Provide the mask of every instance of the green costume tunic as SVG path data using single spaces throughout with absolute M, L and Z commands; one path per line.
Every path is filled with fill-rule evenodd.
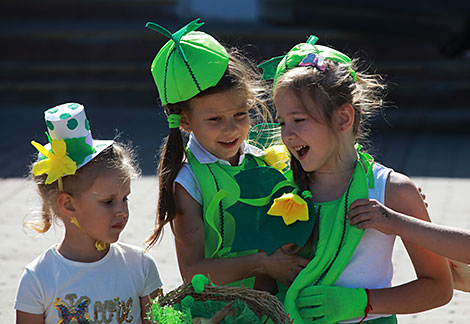
M 196 176 L 200 184 L 203 197 L 203 210 L 205 241 L 205 258 L 224 258 L 241 256 L 251 254 L 257 252 L 257 250 L 251 250 L 240 252 L 231 252 L 231 248 L 235 233 L 235 221 L 233 217 L 226 209 L 235 204 L 240 196 L 240 189 L 234 178 L 240 171 L 265 165 L 264 161 L 260 158 L 246 153 L 245 159 L 240 166 L 230 166 L 216 162 L 205 164 L 200 163 L 187 147 L 187 153 L 188 161 Z M 252 288 L 254 283 L 254 276 L 244 280 L 235 282 L 229 285 L 243 286 Z
M 278 298 L 284 301 L 284 306 L 286 311 L 295 324 L 305 323 L 299 313 L 296 303 L 296 299 L 303 288 L 314 285 L 334 285 L 349 261 L 362 237 L 364 231 L 348 224 L 346 217 L 351 203 L 358 199 L 368 198 L 368 189 L 374 187 L 374 180 L 372 170 L 373 159 L 370 155 L 359 152 L 359 158 L 347 189 L 341 198 L 334 201 L 322 203 L 314 203 L 317 212 L 318 222 L 318 239 L 313 250 L 306 252 L 302 255 L 311 259 L 306 268 L 302 270 L 288 289 L 278 284 L 279 288 Z

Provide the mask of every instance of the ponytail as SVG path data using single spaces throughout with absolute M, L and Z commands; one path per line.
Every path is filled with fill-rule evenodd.
M 43 199 L 42 209 L 41 212 L 41 216 L 35 219 L 29 221 L 25 221 L 24 223 L 24 227 L 30 229 L 31 229 L 41 234 L 46 233 L 50 228 L 52 224 L 52 218 L 53 212 L 52 207 L 49 203 L 48 199 Z M 40 194 L 42 194 L 41 191 Z
M 157 208 L 157 221 L 155 225 L 154 231 L 146 240 L 147 246 L 147 250 L 151 248 L 158 240 L 162 233 L 165 225 L 172 222 L 176 215 L 176 206 L 173 188 L 175 179 L 183 164 L 185 156 L 185 148 L 182 134 L 179 128 L 171 128 L 169 135 L 165 138 L 164 143 L 161 149 L 161 155 L 157 173 L 159 181 L 159 198 Z M 173 113 L 173 109 L 169 108 L 168 114 Z

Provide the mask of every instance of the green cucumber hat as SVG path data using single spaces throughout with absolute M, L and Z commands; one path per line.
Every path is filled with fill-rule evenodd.
M 335 61 L 340 63 L 351 64 L 351 60 L 348 56 L 341 52 L 329 47 L 320 45 L 315 45 L 318 40 L 318 36 L 311 35 L 308 39 L 306 43 L 301 43 L 294 46 L 286 55 L 275 57 L 257 66 L 263 69 L 263 79 L 274 79 L 273 85 L 275 85 L 279 77 L 289 69 L 300 66 L 312 66 L 324 71 L 326 67 L 325 62 L 327 60 Z M 355 71 L 350 68 L 350 72 L 356 82 L 357 78 Z
M 46 185 L 59 179 L 59 186 L 61 186 L 61 177 L 70 174 L 75 174 L 75 171 L 86 164 L 106 148 L 113 144 L 113 140 L 94 140 L 91 133 L 90 124 L 85 114 L 84 106 L 77 103 L 65 103 L 49 109 L 44 112 L 44 116 L 47 126 L 49 143 L 43 146 L 35 141 L 30 142 L 39 150 L 38 160 L 33 166 L 33 175 L 39 175 L 44 173 L 48 174 Z
M 151 72 L 154 79 L 163 105 L 171 104 L 188 100 L 210 87 L 215 86 L 220 80 L 226 71 L 228 64 L 228 54 L 225 48 L 216 40 L 208 34 L 195 30 L 204 24 L 198 23 L 199 19 L 196 19 L 185 26 L 173 34 L 166 29 L 159 25 L 151 22 L 146 23 L 146 27 L 162 34 L 171 39 L 160 49 L 151 66 Z

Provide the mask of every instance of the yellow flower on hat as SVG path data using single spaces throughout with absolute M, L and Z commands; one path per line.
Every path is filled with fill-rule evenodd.
M 75 174 L 77 168 L 76 163 L 66 153 L 66 144 L 64 140 L 52 140 L 51 145 L 52 151 L 47 150 L 43 145 L 31 140 L 31 144 L 41 153 L 47 158 L 38 162 L 33 167 L 33 174 L 37 176 L 45 173 L 48 175 L 44 184 L 48 184 L 52 183 L 64 175 L 70 175 Z
M 296 194 L 291 193 L 287 193 L 278 198 L 274 199 L 273 203 L 267 214 L 275 216 L 282 216 L 283 220 L 286 225 L 290 225 L 298 220 L 303 221 L 309 220 L 308 207 L 306 201 Z
M 289 167 L 290 155 L 285 145 L 280 144 L 271 146 L 265 150 L 265 155 L 264 159 L 267 165 L 272 167 L 276 169 L 281 172 L 285 172 Z

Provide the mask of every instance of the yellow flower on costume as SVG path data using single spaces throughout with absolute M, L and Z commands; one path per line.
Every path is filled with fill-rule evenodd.
M 31 144 L 41 153 L 47 158 L 38 162 L 33 167 L 33 174 L 37 176 L 45 173 L 48 175 L 44 184 L 48 184 L 52 183 L 64 175 L 70 175 L 75 174 L 77 168 L 76 163 L 66 153 L 66 144 L 64 140 L 52 140 L 51 147 L 52 151 L 47 150 L 43 145 L 31 140 Z
M 287 193 L 278 198 L 274 199 L 273 203 L 267 214 L 275 216 L 282 216 L 285 224 L 290 225 L 298 220 L 303 221 L 309 221 L 308 208 L 306 201 L 296 194 L 291 193 Z
M 285 145 L 280 144 L 271 146 L 265 150 L 265 157 L 264 159 L 268 166 L 270 166 L 276 169 L 281 172 L 285 172 L 289 167 L 290 155 Z

